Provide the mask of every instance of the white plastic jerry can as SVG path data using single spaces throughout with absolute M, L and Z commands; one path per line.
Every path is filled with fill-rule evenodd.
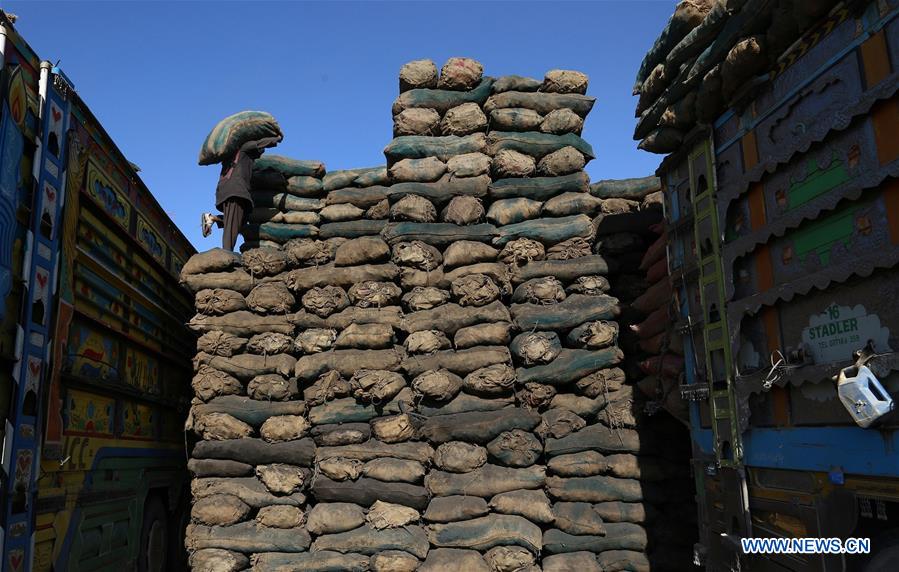
M 844 406 L 859 426 L 866 429 L 877 420 L 891 411 L 894 406 L 894 401 L 873 373 L 865 366 L 843 368 L 839 374 L 837 387 L 839 396 Z

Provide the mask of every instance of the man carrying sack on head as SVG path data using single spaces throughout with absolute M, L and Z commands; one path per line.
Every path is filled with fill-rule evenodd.
M 223 214 L 219 216 L 204 212 L 202 219 L 203 236 L 209 236 L 213 222 L 223 228 L 222 249 L 233 250 L 239 233 L 254 205 L 250 189 L 250 182 L 254 161 L 262 155 L 266 148 L 274 147 L 282 138 L 278 136 L 245 143 L 240 147 L 233 158 L 222 163 L 221 173 L 216 190 L 216 206 Z
M 201 148 L 198 162 L 201 166 L 221 163 L 221 172 L 216 191 L 216 206 L 223 214 L 218 216 L 204 212 L 200 218 L 203 237 L 209 236 L 213 223 L 223 229 L 223 249 L 233 250 L 238 236 L 254 205 L 250 190 L 251 177 L 254 163 L 263 153 L 266 148 L 275 147 L 283 138 L 283 134 L 275 119 L 269 113 L 258 111 L 242 111 L 220 121 L 207 136 Z

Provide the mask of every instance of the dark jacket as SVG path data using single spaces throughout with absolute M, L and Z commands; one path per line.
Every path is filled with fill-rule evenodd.
M 279 136 L 245 143 L 239 149 L 232 160 L 223 162 L 220 178 L 216 190 L 216 206 L 220 211 L 223 203 L 228 199 L 237 198 L 246 201 L 251 209 L 254 203 L 250 191 L 250 182 L 254 161 L 259 158 L 267 147 L 271 147 L 281 140 Z

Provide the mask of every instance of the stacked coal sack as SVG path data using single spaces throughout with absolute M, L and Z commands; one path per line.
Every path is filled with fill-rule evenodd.
M 631 317 L 636 323 L 629 325 L 635 343 L 629 355 L 637 357 L 636 365 L 645 377 L 638 382 L 640 389 L 652 402 L 651 408 L 655 410 L 662 408 L 684 424 L 689 426 L 689 416 L 686 404 L 681 397 L 678 387 L 684 371 L 684 343 L 681 334 L 673 328 L 679 317 L 668 274 L 667 237 L 665 232 L 653 233 L 651 243 L 640 261 L 639 269 L 643 274 L 645 290 L 630 303 Z M 661 231 L 661 225 L 653 225 L 652 231 Z
M 635 395 L 618 342 L 620 304 L 609 292 L 620 273 L 609 256 L 624 260 L 627 228 L 596 241 L 596 230 L 614 228 L 604 219 L 622 209 L 619 198 L 592 193 L 583 167 L 593 152 L 578 134 L 592 105 L 583 73 L 553 71 L 542 81 L 513 76 L 492 80 L 471 59 L 453 58 L 439 72 L 431 62 L 412 62 L 401 71 L 401 93 L 394 107 L 396 136 L 386 150 L 386 169 L 293 175 L 306 163 L 276 158 L 277 166 L 258 164 L 253 193 L 273 195 L 270 214 L 315 213 L 319 222 L 277 222 L 309 226 L 307 234 L 261 233 L 249 238 L 242 255 L 216 250 L 194 256 L 184 267 L 183 281 L 196 295 L 197 314 L 189 325 L 199 336 L 190 427 L 194 504 L 187 542 L 194 570 L 471 570 L 650 570 L 648 525 L 669 496 L 661 481 L 680 474 L 632 413 Z M 322 186 L 305 197 L 293 177 L 317 178 Z M 637 200 L 637 218 L 653 209 Z M 306 209 L 296 208 L 299 199 L 316 202 Z M 270 224 L 261 212 L 253 224 Z
M 248 223 L 240 230 L 244 240 L 242 249 L 263 246 L 278 248 L 289 240 L 297 238 L 317 238 L 321 221 L 322 199 L 326 192 L 326 187 L 334 184 L 334 175 L 325 173 L 325 165 L 318 161 L 298 160 L 267 153 L 255 162 L 251 180 L 251 190 L 254 206 L 248 217 Z
M 512 570 L 541 567 L 546 570 L 647 569 L 647 535 L 635 506 L 643 507 L 635 453 L 645 446 L 635 429 L 603 423 L 605 408 L 626 398 L 617 343 L 618 301 L 608 295 L 610 264 L 592 250 L 594 230 L 590 213 L 599 212 L 603 201 L 591 195 L 583 168 L 593 151 L 578 135 L 594 100 L 586 96 L 587 78 L 576 72 L 550 72 L 543 82 L 519 77 L 483 78 L 479 63 L 454 58 L 439 73 L 431 61 L 411 62 L 401 71 L 401 95 L 393 106 L 396 139 L 384 150 L 395 184 L 443 184 L 442 192 L 419 195 L 432 202 L 444 196 L 427 217 L 389 225 L 384 235 L 396 253 L 427 248 L 433 254 L 402 258 L 430 262 L 416 267 L 400 259 L 402 288 L 430 292 L 451 302 L 406 316 L 413 391 L 420 396 L 418 435 L 436 448 L 432 467 L 424 481 L 431 500 L 423 516 L 430 532 L 431 550 L 421 570 Z M 450 216 L 453 204 L 466 205 L 467 216 Z M 417 348 L 438 353 L 418 355 Z M 418 339 L 433 339 L 425 348 Z
M 337 195 L 356 192 L 371 187 L 370 195 L 375 196 L 390 180 L 385 166 L 326 172 L 322 162 L 292 159 L 276 155 L 265 155 L 255 162 L 251 183 L 251 192 L 255 203 L 247 224 L 242 230 L 244 240 L 242 250 L 260 247 L 282 248 L 290 240 L 342 238 L 376 234 L 385 226 L 388 215 L 386 200 L 372 204 L 370 208 L 361 209 L 349 203 L 330 203 L 325 199 L 334 191 L 338 191 Z
M 677 150 L 687 133 L 698 124 L 709 124 L 751 89 L 755 78 L 760 78 L 776 67 L 779 59 L 800 37 L 833 9 L 839 0 L 680 0 L 666 26 L 642 62 L 634 87 L 634 95 L 640 95 L 635 114 L 639 119 L 634 138 L 641 141 L 639 148 L 656 153 L 669 153 Z
M 600 212 L 594 219 L 597 234 L 594 249 L 618 269 L 611 279 L 611 293 L 618 298 L 621 306 L 619 343 L 626 357 L 621 366 L 624 372 L 628 398 L 603 410 L 610 426 L 634 427 L 641 436 L 648 438 L 663 436 L 664 449 L 657 455 L 641 455 L 635 459 L 641 480 L 651 492 L 657 480 L 664 480 L 665 496 L 648 495 L 644 508 L 649 516 L 647 524 L 651 570 L 685 570 L 690 568 L 696 533 L 692 482 L 689 478 L 689 436 L 676 419 L 662 410 L 667 408 L 682 421 L 686 416 L 677 386 L 677 377 L 658 371 L 659 363 L 673 366 L 682 345 L 670 328 L 674 315 L 668 278 L 665 237 L 660 234 L 662 226 L 662 193 L 657 176 L 638 179 L 600 181 L 591 185 L 591 194 L 604 200 Z

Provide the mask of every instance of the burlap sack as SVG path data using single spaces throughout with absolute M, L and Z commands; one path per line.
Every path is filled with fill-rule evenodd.
M 445 304 L 450 300 L 450 292 L 434 287 L 415 287 L 412 291 L 404 295 L 402 300 L 408 311 L 414 312 L 432 309 Z
M 390 205 L 388 199 L 384 199 L 369 208 L 365 213 L 365 218 L 373 220 L 385 220 L 389 218 L 389 213 Z
M 510 546 L 499 546 L 489 550 L 484 556 L 485 559 L 495 572 L 524 572 L 530 567 L 535 565 L 535 556 L 528 550 L 522 547 Z
M 495 364 L 482 368 L 478 369 L 466 376 L 463 380 L 463 387 L 469 393 L 490 395 L 506 393 L 511 390 L 516 380 L 515 371 L 511 366 L 504 364 Z
M 447 172 L 454 177 L 475 177 L 487 174 L 489 173 L 492 160 L 490 157 L 482 153 L 465 153 L 467 154 L 458 155 L 451 157 L 447 162 Z
M 435 466 L 442 470 L 457 473 L 468 473 L 484 465 L 487 460 L 487 451 L 484 447 L 460 441 L 452 441 L 439 445 L 435 451 L 433 461 Z
M 536 92 L 542 84 L 541 81 L 536 79 L 517 75 L 508 75 L 497 78 L 493 86 L 493 93 L 501 93 L 509 91 L 522 92 Z
M 596 371 L 576 382 L 576 387 L 579 393 L 589 398 L 593 398 L 616 391 L 626 382 L 626 377 L 624 371 L 619 368 L 609 368 Z
M 274 137 L 282 137 L 283 135 L 277 122 L 271 114 L 260 111 L 242 111 L 225 118 L 218 122 L 205 139 L 200 151 L 199 160 L 199 165 L 210 165 L 222 162 L 232 157 L 244 143 Z
M 345 349 L 384 349 L 392 346 L 394 341 L 394 335 L 393 328 L 387 324 L 372 323 L 368 324 L 356 323 L 352 323 L 340 332 L 334 344 L 334 348 Z
M 308 329 L 299 334 L 294 341 L 297 348 L 305 354 L 310 354 L 322 352 L 330 350 L 337 338 L 337 331 L 330 329 L 312 328 L 314 329 Z
M 253 428 L 246 423 L 237 419 L 230 415 L 225 413 L 209 413 L 197 416 L 194 420 L 194 430 L 205 440 L 219 440 L 238 439 L 251 436 L 253 432 Z
M 559 439 L 586 427 L 586 421 L 581 417 L 569 410 L 564 408 L 554 408 L 549 410 L 542 414 L 543 419 L 541 433 L 545 438 L 549 437 Z
M 365 523 L 365 514 L 360 506 L 349 503 L 317 503 L 308 513 L 306 527 L 309 532 L 316 535 L 329 534 L 334 534 L 354 529 Z
M 432 202 L 420 196 L 410 194 L 403 197 L 392 206 L 390 210 L 390 216 L 391 220 L 427 223 L 435 222 L 437 218 L 437 212 Z
M 414 378 L 412 382 L 412 388 L 418 394 L 432 400 L 444 402 L 450 400 L 458 394 L 462 387 L 463 383 L 462 378 L 449 371 L 441 369 L 442 370 L 430 370 L 423 373 Z
M 198 398 L 204 401 L 208 401 L 214 397 L 226 395 L 238 395 L 242 393 L 243 387 L 241 383 L 235 378 L 223 372 L 214 369 L 208 366 L 201 366 L 196 374 L 193 378 L 191 384 L 195 394 Z
M 436 64 L 432 61 L 428 59 L 421 59 L 408 62 L 402 66 L 399 73 L 400 93 L 411 89 L 432 88 L 437 87 L 438 75 Z
M 301 298 L 301 303 L 306 310 L 320 317 L 324 318 L 342 310 L 349 306 L 350 302 L 346 293 L 342 288 L 335 286 L 326 286 L 322 287 L 315 287 L 307 291 Z
M 347 294 L 351 303 L 357 307 L 362 308 L 381 308 L 394 305 L 399 302 L 402 291 L 396 284 L 389 282 L 363 281 L 352 286 Z
M 392 259 L 395 264 L 402 266 L 406 266 L 422 270 L 429 271 L 436 269 L 441 263 L 443 259 L 439 250 L 433 246 L 420 241 L 412 241 L 410 242 L 401 242 L 396 244 L 392 247 L 393 253 Z
M 492 163 L 492 169 L 494 178 L 513 178 L 530 177 L 534 175 L 536 171 L 536 163 L 534 158 L 514 150 L 502 149 L 494 155 Z
M 543 446 L 533 433 L 519 429 L 503 432 L 487 444 L 487 449 L 490 457 L 502 465 L 519 468 L 528 467 L 535 464 L 543 453 Z
M 268 332 L 270 333 L 256 334 L 246 344 L 247 352 L 262 355 L 272 355 L 284 353 L 290 353 L 295 349 L 294 340 L 289 336 L 285 334 L 274 332 Z
M 446 249 L 443 256 L 443 264 L 446 269 L 471 265 L 483 262 L 492 262 L 496 260 L 499 251 L 491 246 L 483 243 L 471 241 L 456 241 L 449 245 Z
M 260 428 L 260 435 L 266 442 L 280 442 L 296 440 L 304 437 L 308 432 L 311 427 L 310 423 L 303 417 L 298 415 L 280 415 L 271 417 L 264 422 Z
M 537 218 L 540 216 L 543 203 L 538 201 L 527 198 L 518 197 L 497 200 L 492 203 L 487 212 L 487 220 L 492 223 L 498 226 L 503 226 Z
M 362 217 L 365 211 L 361 208 L 355 205 L 348 203 L 337 204 L 329 205 L 321 209 L 320 214 L 321 219 L 326 222 L 341 222 L 357 220 Z
M 499 346 L 508 345 L 511 339 L 512 324 L 508 322 L 492 322 L 494 323 L 478 324 L 461 328 L 457 331 L 453 339 L 456 349 L 461 349 L 470 348 L 483 345 L 488 346 Z
M 499 255 L 499 260 L 504 263 L 518 265 L 524 264 L 533 260 L 542 260 L 545 256 L 545 247 L 538 241 L 527 238 L 522 238 L 511 241 L 505 245 Z
M 417 483 L 421 482 L 426 472 L 424 465 L 416 461 L 412 460 L 389 458 L 380 458 L 366 462 L 363 468 L 363 475 L 367 477 L 376 479 L 385 482 L 394 482 Z
M 192 570 L 196 572 L 238 572 L 247 568 L 250 564 L 249 559 L 246 555 L 236 552 L 228 550 L 213 548 L 208 548 L 195 551 L 189 555 L 189 564 Z
M 580 294 L 592 296 L 599 296 L 608 292 L 610 285 L 608 279 L 602 276 L 582 276 L 577 279 L 574 284 L 568 287 L 567 292 L 573 294 Z
M 478 198 L 469 196 L 457 196 L 452 199 L 444 209 L 441 215 L 441 219 L 446 222 L 462 226 L 470 225 L 479 223 L 484 221 L 485 211 L 483 205 Z
M 262 283 L 253 288 L 253 289 L 246 298 L 247 306 L 256 312 L 266 314 L 283 314 L 291 311 L 295 303 L 295 297 L 283 282 L 278 281 L 276 282 L 268 282 Z
M 446 164 L 435 157 L 428 157 L 420 159 L 404 159 L 397 162 L 389 168 L 389 173 L 392 181 L 396 183 L 407 182 L 431 182 L 436 181 L 441 178 L 446 171 Z
M 283 252 L 273 248 L 255 248 L 243 252 L 242 257 L 243 265 L 252 276 L 274 276 L 282 272 L 287 268 L 288 262 L 288 256 Z
M 415 522 L 421 518 L 418 510 L 398 504 L 384 502 L 379 500 L 372 505 L 366 517 L 366 521 L 376 530 L 382 530 L 388 528 L 399 528 Z
M 567 175 L 582 170 L 586 162 L 584 156 L 574 147 L 569 146 L 562 148 L 547 155 L 541 159 L 537 165 L 537 172 L 542 176 L 554 177 Z
M 536 331 L 523 333 L 515 337 L 510 347 L 512 354 L 520 359 L 525 366 L 549 363 L 557 357 L 563 348 L 557 332 Z
M 533 382 L 529 382 L 524 384 L 523 390 L 518 391 L 517 396 L 520 402 L 533 409 L 539 409 L 548 406 L 557 392 L 553 386 Z
M 412 418 L 404 413 L 400 415 L 392 415 L 388 417 L 380 417 L 371 420 L 371 431 L 375 438 L 384 443 L 401 443 L 410 439 L 415 436 L 415 427 L 412 422 Z
M 386 550 L 377 553 L 370 558 L 370 565 L 371 572 L 414 572 L 419 568 L 420 562 L 417 557 L 402 550 Z
M 588 83 L 588 76 L 580 72 L 572 70 L 556 70 L 547 71 L 542 85 L 539 91 L 550 93 L 569 93 L 586 94 Z
M 475 273 L 463 276 L 453 281 L 450 286 L 451 293 L 454 299 L 462 306 L 484 306 L 498 299 L 501 294 L 499 287 L 487 275 Z
M 450 109 L 445 114 L 440 124 L 442 135 L 452 135 L 463 136 L 480 131 L 484 131 L 487 126 L 487 118 L 477 103 L 469 102 Z
M 440 132 L 440 125 L 441 116 L 436 110 L 427 108 L 410 108 L 402 111 L 398 114 L 394 116 L 394 128 L 393 133 L 395 137 L 404 136 L 413 136 L 418 135 L 427 136 L 432 135 L 437 136 Z
M 350 384 L 355 398 L 365 402 L 370 402 L 377 405 L 386 403 L 399 393 L 406 385 L 404 377 L 399 373 L 380 370 L 367 370 L 363 369 L 356 372 L 351 379 Z
M 561 135 L 567 133 L 581 134 L 584 123 L 583 119 L 570 109 L 565 108 L 552 111 L 545 116 L 539 126 L 541 132 Z
M 366 236 L 350 240 L 342 244 L 337 248 L 334 259 L 335 266 L 351 266 L 381 262 L 387 260 L 390 256 L 390 247 L 379 237 Z
M 570 260 L 591 255 L 591 245 L 589 240 L 582 237 L 575 237 L 553 245 L 546 249 L 546 260 Z
M 441 70 L 437 85 L 439 89 L 466 91 L 471 90 L 478 85 L 483 76 L 483 68 L 482 64 L 470 58 L 458 57 L 451 57 L 446 62 Z
M 285 401 L 291 399 L 294 393 L 291 383 L 282 376 L 278 374 L 265 374 L 254 377 L 247 385 L 247 394 L 253 399 L 263 401 Z
M 573 330 L 568 334 L 567 339 L 568 343 L 574 347 L 581 347 L 589 349 L 599 349 L 613 345 L 617 343 L 619 330 L 618 323 L 602 320 L 586 323 Z
M 438 330 L 424 330 L 409 334 L 404 344 L 406 349 L 409 354 L 430 354 L 445 349 L 449 349 L 451 345 L 450 341 L 444 333 Z
M 216 526 L 227 526 L 244 520 L 249 515 L 250 507 L 239 498 L 235 496 L 226 494 L 215 494 L 195 501 L 191 509 L 191 518 L 193 522 Z
M 247 309 L 247 304 L 246 300 L 242 294 L 233 290 L 218 288 L 213 289 L 203 289 L 197 292 L 195 296 L 195 305 L 197 312 L 203 315 L 221 315 Z
M 266 487 L 270 491 L 275 494 L 285 495 L 289 495 L 302 489 L 306 481 L 308 471 L 296 466 L 278 463 L 267 465 L 261 465 L 257 466 L 255 472 L 257 477 Z
M 197 351 L 224 357 L 229 357 L 243 350 L 247 343 L 245 338 L 238 337 L 232 334 L 220 331 L 210 331 L 201 335 L 197 342 Z
M 765 70 L 768 64 L 765 37 L 761 35 L 756 35 L 744 39 L 736 43 L 728 53 L 721 67 L 722 87 L 722 94 L 725 100 L 729 99 L 744 82 Z
M 491 129 L 502 131 L 536 131 L 544 120 L 544 116 L 533 110 L 522 108 L 493 109 L 490 114 L 490 121 Z
M 533 522 L 540 524 L 551 524 L 555 519 L 549 500 L 543 490 L 518 490 L 498 494 L 490 500 L 489 506 L 496 513 L 522 516 Z
M 260 508 L 255 519 L 260 526 L 271 528 L 286 529 L 291 529 L 301 527 L 305 522 L 305 514 L 301 508 L 283 505 L 282 506 L 274 505 Z
M 550 276 L 548 277 L 531 279 L 523 283 L 516 288 L 513 294 L 512 301 L 518 303 L 527 303 L 548 305 L 558 303 L 566 299 L 566 292 L 560 281 L 554 277 Z
M 350 480 L 355 481 L 361 476 L 362 472 L 363 462 L 357 459 L 351 459 L 340 457 L 333 457 L 320 461 L 317 465 L 317 469 L 328 478 L 340 482 Z
M 305 238 L 293 239 L 284 244 L 283 249 L 292 265 L 298 266 L 307 265 L 321 265 L 326 264 L 331 261 L 333 255 L 331 250 L 326 242 Z
M 384 185 L 389 184 L 389 175 L 386 166 L 371 169 L 357 176 L 353 181 L 353 185 L 356 187 L 365 188 L 380 185 Z

